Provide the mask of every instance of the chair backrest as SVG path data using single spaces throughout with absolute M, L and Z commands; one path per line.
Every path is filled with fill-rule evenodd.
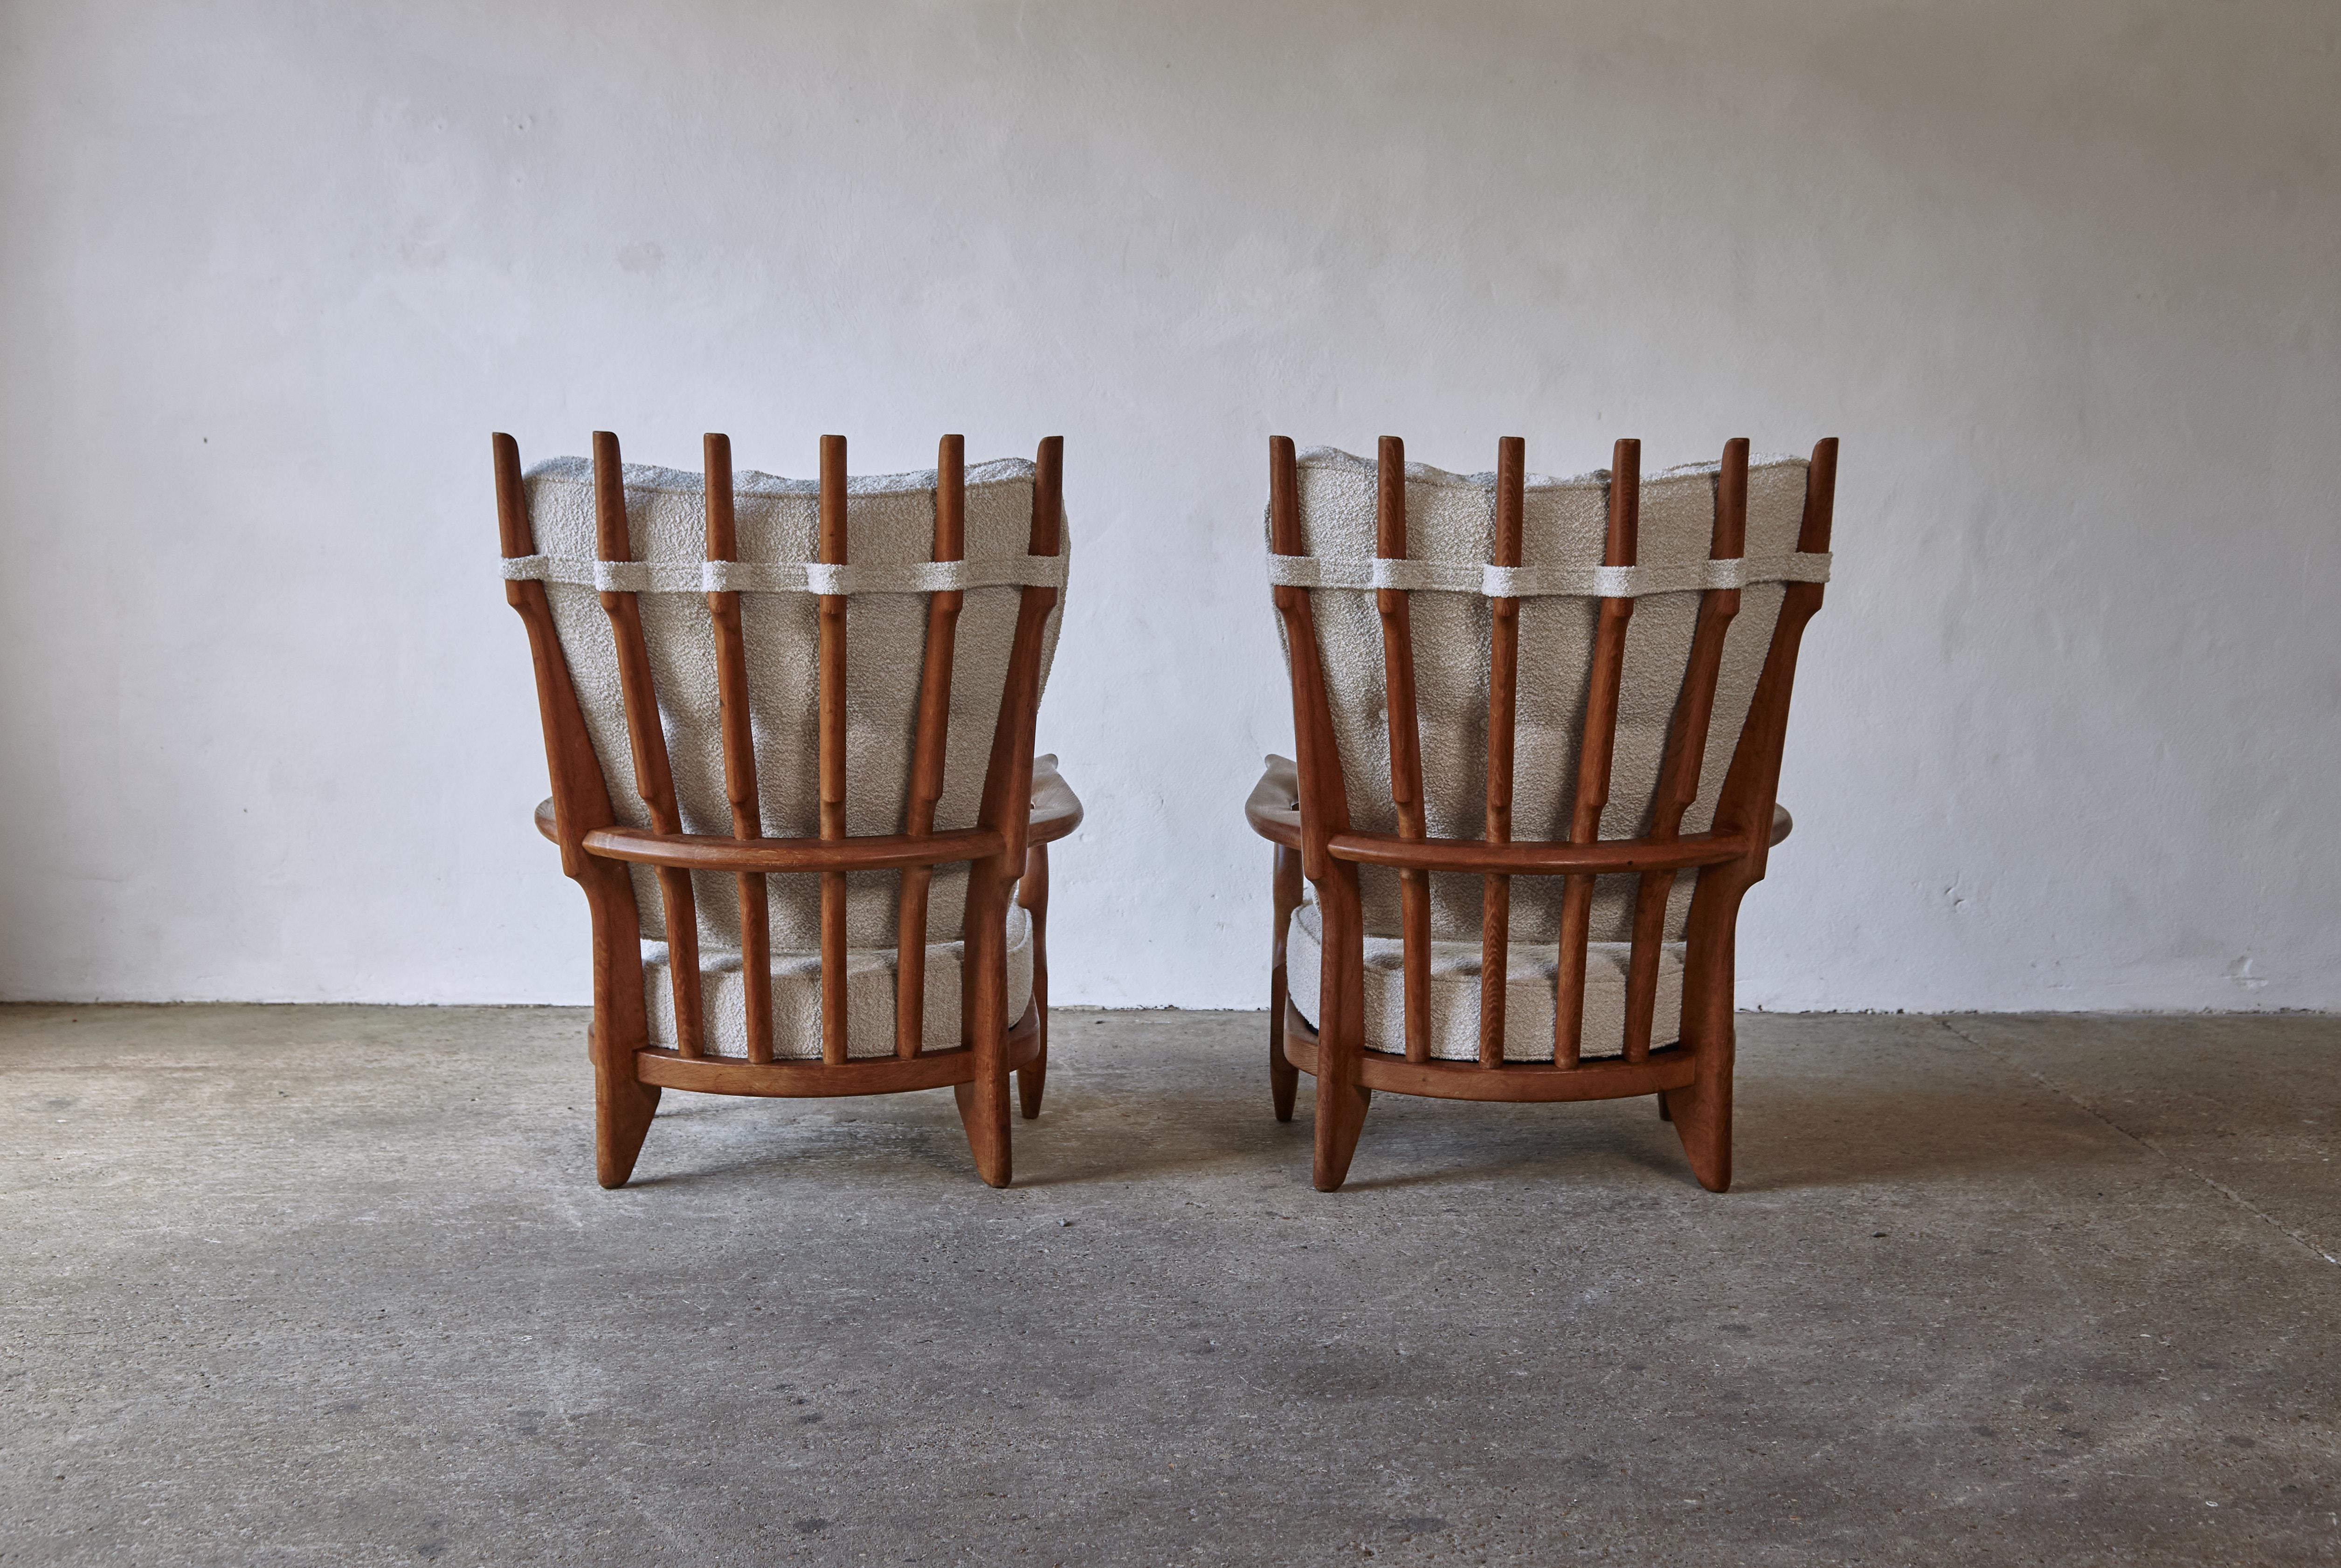
M 1004 460 L 965 470 L 959 437 L 945 438 L 937 471 L 849 479 L 842 437 L 823 437 L 818 482 L 732 470 L 728 440 L 709 436 L 704 473 L 621 463 L 615 436 L 597 432 L 593 459 L 557 457 L 525 472 L 520 532 L 505 525 L 505 578 L 542 584 L 578 710 L 619 826 L 724 842 L 942 834 L 981 827 L 1002 830 L 1020 846 L 1031 781 L 1032 721 L 1052 659 L 1068 556 L 1059 490 L 1060 442 L 1043 442 L 1039 463 Z M 822 954 L 825 1057 L 842 1058 L 843 1007 L 826 1007 L 851 949 L 899 948 L 907 970 L 928 942 L 960 939 L 969 897 L 967 866 L 836 871 L 808 878 L 664 868 L 630 864 L 642 936 L 670 945 L 677 1041 L 696 1055 L 698 964 L 706 948 L 735 952 L 752 978 L 774 951 Z M 901 1022 L 913 1031 L 924 1007 L 911 1006 Z
M 1271 581 L 1305 590 L 1316 659 L 1291 660 L 1293 615 L 1282 618 L 1300 729 L 1319 702 L 1331 755 L 1300 747 L 1304 819 L 1313 789 L 1329 789 L 1345 809 L 1347 829 L 1418 839 L 1588 843 L 1604 839 L 1668 839 L 1707 832 L 1751 729 L 1748 720 L 1791 584 L 1825 581 L 1835 442 L 1823 442 L 1813 459 L 1748 460 L 1746 442 L 1732 442 L 1722 461 L 1639 475 L 1639 443 L 1619 442 L 1615 468 L 1564 481 L 1527 475 L 1519 441 L 1500 443 L 1498 472 L 1459 475 L 1404 461 L 1402 442 L 1386 437 L 1374 461 L 1321 447 L 1292 460 L 1290 478 L 1271 477 Z M 1508 888 L 1509 940 L 1578 942 L 1609 942 L 1635 939 L 1640 877 L 1524 877 Z M 1366 935 L 1481 939 L 1490 899 L 1479 874 L 1405 873 L 1370 864 L 1358 868 Z M 1668 878 L 1661 938 L 1683 938 L 1694 880 Z M 1760 794 L 1768 819 L 1778 759 L 1751 754 Z M 1292 491 L 1280 536 L 1274 492 L 1280 483 Z M 1650 937 L 1656 906 L 1644 908 L 1641 936 Z

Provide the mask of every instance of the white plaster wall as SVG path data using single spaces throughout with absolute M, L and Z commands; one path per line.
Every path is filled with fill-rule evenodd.
M 0 12 L 0 994 L 22 997 L 576 1001 L 586 994 L 583 905 L 527 821 L 545 782 L 523 637 L 495 583 L 487 432 L 509 428 L 532 461 L 617 429 L 632 458 L 695 465 L 702 430 L 728 429 L 743 464 L 807 473 L 822 431 L 847 432 L 860 470 L 923 466 L 946 429 L 986 458 L 1063 432 L 1078 550 L 1072 608 L 1041 728 L 1091 808 L 1056 876 L 1055 994 L 1101 1004 L 1263 1005 L 1267 858 L 1239 815 L 1260 757 L 1290 734 L 1259 557 L 1265 439 L 1271 432 L 1477 469 L 1515 432 L 1544 471 L 1590 468 L 1627 432 L 1655 463 L 1842 436 L 1838 580 L 1808 640 L 1782 792 L 1802 825 L 1746 908 L 1742 998 L 1774 1008 L 2329 1007 L 2341 1003 L 2340 642 L 2341 13 L 2330 5 L 1673 0 L 1623 5 L 251 4 L 15 4 Z

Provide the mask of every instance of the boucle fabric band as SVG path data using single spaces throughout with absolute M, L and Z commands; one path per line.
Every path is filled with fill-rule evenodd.
M 1475 593 L 1492 599 L 1566 596 L 1630 599 L 1677 591 L 1738 589 L 1755 582 L 1784 581 L 1827 582 L 1832 557 L 1829 552 L 1792 552 L 1788 554 L 1623 567 L 1526 566 L 1512 568 L 1426 560 L 1269 555 L 1270 584 L 1315 589 L 1383 590 Z
M 1064 588 L 1068 581 L 1068 556 L 1061 552 L 1054 557 L 1022 555 L 949 561 L 832 564 L 808 561 L 615 561 L 540 554 L 500 559 L 500 574 L 504 581 L 530 581 L 621 592 L 792 592 L 828 596 L 889 593 L 921 594 L 1004 586 Z

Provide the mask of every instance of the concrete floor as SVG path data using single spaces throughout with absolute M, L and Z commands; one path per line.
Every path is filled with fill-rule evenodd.
M 1016 1188 L 976 1183 L 948 1095 L 781 1104 L 669 1095 L 630 1190 L 592 1185 L 582 1015 L 551 1010 L 0 1008 L 0 1563 L 2271 1563 L 2341 1562 L 2340 1019 L 1744 1017 L 1737 1191 L 1699 1191 L 1649 1101 L 1524 1108 L 1379 1098 L 1345 1194 L 1309 1190 L 1308 1122 L 1270 1119 L 1259 1015 L 1059 1013 L 1049 1108 L 1018 1131 Z

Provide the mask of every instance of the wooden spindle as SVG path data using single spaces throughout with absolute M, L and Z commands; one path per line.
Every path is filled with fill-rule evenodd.
M 846 838 L 846 718 L 847 595 L 818 595 L 818 726 L 819 837 L 826 841 Z M 822 1042 L 823 1062 L 836 1066 L 847 1061 L 847 877 L 842 870 L 821 873 Z M 846 438 L 832 434 L 822 437 L 820 457 L 818 557 L 824 565 L 847 564 L 848 480 Z
M 1635 602 L 1630 597 L 1603 598 L 1599 609 L 1587 700 L 1569 843 L 1595 843 L 1609 795 L 1624 645 Z M 1575 1067 L 1580 1061 L 1585 974 L 1595 878 L 1589 875 L 1566 877 L 1559 942 L 1559 973 L 1555 1015 L 1555 1062 L 1560 1067 Z M 1629 438 L 1615 442 L 1604 565 L 1629 568 L 1637 562 L 1639 463 L 1639 441 Z
M 1322 977 L 1319 997 L 1319 1037 L 1312 1183 L 1320 1190 L 1336 1190 L 1344 1179 L 1371 1097 L 1361 1083 L 1362 1017 L 1356 1001 L 1362 985 L 1362 921 L 1355 865 L 1333 858 L 1328 839 L 1350 829 L 1346 787 L 1331 717 L 1309 589 L 1278 585 L 1272 592 L 1285 626 L 1292 686 L 1301 827 L 1301 872 L 1318 888 L 1322 936 Z M 1270 437 L 1270 541 L 1276 554 L 1290 556 L 1303 554 L 1295 450 L 1289 437 Z
M 637 788 L 656 831 L 680 834 L 682 827 L 636 593 L 604 590 L 599 597 L 612 625 Z M 702 1052 L 702 1005 L 695 906 L 689 872 L 662 868 L 657 874 L 666 925 L 679 1054 L 696 1057 Z M 633 560 L 619 443 L 613 432 L 596 432 L 593 435 L 598 555 L 603 561 L 623 562 Z
M 943 780 L 957 621 L 963 605 L 963 591 L 947 590 L 930 595 L 906 831 L 914 837 L 931 834 Z M 902 871 L 899 912 L 896 1013 L 897 1057 L 910 1058 L 922 1054 L 928 908 L 933 868 L 921 865 Z M 932 560 L 942 562 L 964 558 L 964 441 L 960 434 L 943 436 L 939 446 Z
M 1718 799 L 1713 831 L 1745 836 L 1749 849 L 1742 860 L 1704 869 L 1697 880 L 1687 934 L 1688 957 L 1683 983 L 1683 1047 L 1692 1055 L 1696 1074 L 1689 1087 L 1668 1092 L 1664 1102 L 1699 1182 L 1710 1191 L 1726 1191 L 1731 1181 L 1732 1080 L 1736 1048 L 1732 1027 L 1734 925 L 1740 898 L 1763 874 L 1801 633 L 1823 600 L 1822 583 L 1786 583 L 1763 667 Z M 1830 548 L 1838 441 L 1827 437 L 1813 449 L 1798 547 L 1800 552 L 1824 552 Z
M 1303 902 L 1299 852 L 1280 843 L 1274 847 L 1272 867 L 1272 927 L 1270 1004 L 1269 1024 L 1269 1050 L 1272 1107 L 1279 1122 L 1290 1122 L 1296 1101 L 1299 1072 L 1287 1057 L 1284 1047 L 1285 1011 L 1290 998 L 1288 959 L 1289 932 L 1291 919 Z
M 648 1038 L 636 891 L 626 866 L 586 852 L 583 837 L 616 821 L 604 774 L 577 697 L 543 581 L 507 581 L 505 596 L 526 627 L 540 706 L 563 870 L 578 882 L 587 899 L 593 933 L 593 1012 L 586 1040 L 595 1076 L 596 1176 L 604 1187 L 622 1186 L 630 1174 L 661 1097 L 661 1089 L 638 1078 L 636 1051 Z M 498 432 L 493 442 L 501 543 L 507 559 L 536 554 L 518 449 L 510 435 Z
M 1297 586 L 1273 587 L 1272 598 L 1283 620 L 1290 654 L 1294 710 L 1295 749 L 1301 822 L 1301 870 L 1305 878 L 1316 883 L 1331 873 L 1328 838 L 1350 829 L 1345 781 L 1331 723 L 1310 590 Z M 1294 556 L 1305 553 L 1299 514 L 1297 458 L 1291 438 L 1278 436 L 1270 439 L 1270 531 L 1272 550 L 1279 555 Z
M 1702 593 L 1683 686 L 1668 739 L 1648 839 L 1656 843 L 1676 840 L 1686 811 L 1696 799 L 1711 723 L 1713 702 L 1728 630 L 1741 603 L 1738 589 L 1708 589 Z M 1645 873 L 1637 883 L 1627 992 L 1625 1056 L 1630 1061 L 1647 1060 L 1653 1044 L 1653 1019 L 1668 904 L 1678 872 L 1669 869 Z M 1726 444 L 1717 481 L 1710 560 L 1731 560 L 1744 556 L 1749 442 L 1736 438 Z
M 1048 619 L 1059 598 L 1054 587 L 1023 587 L 983 793 L 980 823 L 1001 832 L 1002 852 L 971 867 L 962 930 L 963 1015 L 974 1058 L 974 1078 L 956 1089 L 961 1114 L 986 1182 L 1004 1186 L 1011 1174 L 1007 1141 L 1008 1100 L 1003 941 L 1009 889 L 1026 864 L 1031 799 L 1032 745 Z M 1053 557 L 1059 553 L 1062 523 L 1062 440 L 1052 436 L 1042 440 L 1036 456 L 1029 555 Z
M 1028 586 L 1022 589 L 1011 658 L 1011 690 L 1003 703 L 1002 721 L 995 732 L 995 758 L 1005 765 L 997 821 L 1007 841 L 1003 862 L 1011 879 L 1022 868 L 1025 859 L 1041 664 L 1048 618 L 1058 603 L 1058 590 L 1053 587 Z M 1028 555 L 1054 558 L 1061 551 L 1062 522 L 1062 437 L 1045 437 L 1036 452 L 1032 516 L 1028 539 Z
M 1490 844 L 1509 842 L 1516 727 L 1519 599 L 1499 597 L 1491 600 L 1491 640 L 1486 803 L 1484 837 Z M 1502 1066 L 1509 971 L 1509 877 L 1489 873 L 1483 881 L 1483 936 L 1479 1058 L 1482 1067 Z M 1523 438 L 1509 437 L 1499 440 L 1496 486 L 1493 565 L 1516 569 L 1520 563 L 1523 528 L 1525 449 Z
M 1383 635 L 1391 794 L 1401 838 L 1420 839 L 1425 834 L 1414 660 L 1410 631 L 1410 596 L 1403 590 L 1380 589 L 1376 595 Z M 1428 871 L 1400 870 L 1405 1057 L 1411 1062 L 1429 1060 L 1430 901 Z M 1403 561 L 1408 551 L 1403 442 L 1386 435 L 1380 441 L 1377 468 L 1377 554 L 1384 560 Z
M 736 590 L 707 593 L 716 653 L 725 785 L 734 839 L 761 839 L 761 809 L 740 594 Z M 762 874 L 741 871 L 736 877 L 740 919 L 747 1052 L 751 1062 L 772 1061 L 768 886 Z M 703 436 L 706 561 L 730 562 L 738 559 L 732 455 L 727 434 L 710 432 Z
M 1046 843 L 1033 843 L 1028 849 L 1025 867 L 1017 888 L 1016 903 L 1028 912 L 1032 956 L 1032 1007 L 1040 1037 L 1038 1053 L 1029 1064 L 1017 1070 L 1021 1110 L 1024 1119 L 1036 1119 L 1041 1107 L 1047 1064 L 1048 987 L 1046 934 L 1049 880 L 1049 860 Z

